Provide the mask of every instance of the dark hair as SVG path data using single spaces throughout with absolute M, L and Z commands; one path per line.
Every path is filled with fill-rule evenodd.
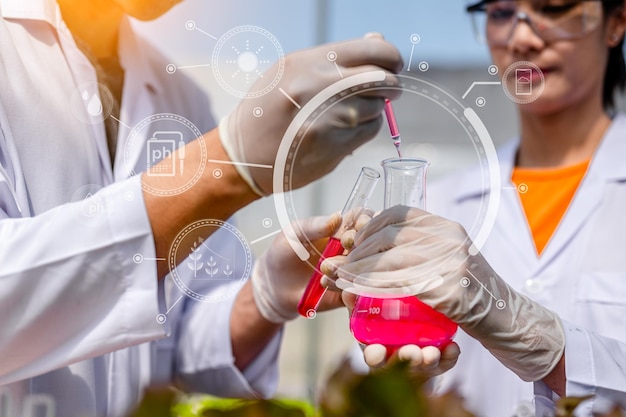
M 623 36 L 619 43 L 610 49 L 604 80 L 603 93 L 603 104 L 606 109 L 613 109 L 615 105 L 615 93 L 618 91 L 624 91 L 626 84 L 626 64 L 624 60 L 624 55 L 623 48 L 624 40 Z M 605 19 L 612 14 L 620 10 L 624 4 L 623 0 L 608 0 L 602 2 Z

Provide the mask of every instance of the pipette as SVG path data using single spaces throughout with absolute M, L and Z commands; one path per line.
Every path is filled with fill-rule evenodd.
M 320 257 L 320 259 L 312 276 L 298 305 L 298 311 L 300 315 L 309 318 L 314 318 L 318 307 L 321 300 L 326 291 L 326 287 L 321 285 L 320 280 L 323 275 L 320 269 L 321 263 L 327 258 L 333 257 L 342 254 L 344 250 L 340 240 L 335 236 L 339 236 L 346 230 L 351 229 L 358 218 L 358 213 L 365 208 L 380 177 L 380 173 L 375 169 L 367 167 L 362 167 L 360 173 L 348 199 L 341 213 L 342 219 L 342 224 L 339 231 L 332 237 L 329 240 Z
M 385 99 L 385 105 L 384 109 L 388 124 L 390 132 L 391 138 L 396 149 L 399 158 L 402 158 L 401 149 L 401 139 L 394 112 L 390 99 Z

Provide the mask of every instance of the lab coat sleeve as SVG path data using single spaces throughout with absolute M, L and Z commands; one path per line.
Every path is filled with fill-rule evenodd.
M 84 201 L 64 205 L 32 218 L 7 218 L 4 212 L 0 221 L 0 334 L 0 385 L 38 375 L 71 363 L 165 336 L 164 328 L 154 320 L 158 313 L 157 286 L 154 245 L 144 204 L 139 176 L 105 188 Z
M 604 337 L 584 329 L 572 323 L 562 320 L 565 332 L 566 342 L 565 355 L 566 377 L 566 396 L 571 397 L 580 397 L 592 395 L 592 399 L 584 402 L 576 409 L 576 416 L 585 416 L 608 413 L 615 404 L 626 410 L 626 344 L 618 340 Z M 535 393 L 539 395 L 544 404 L 552 400 L 551 396 L 546 394 L 547 390 L 543 383 L 535 383 Z
M 242 372 L 235 366 L 229 329 L 231 312 L 234 304 L 234 296 L 220 302 L 192 302 L 189 310 L 183 317 L 177 355 L 177 379 L 182 388 L 190 392 L 204 392 L 223 397 L 252 398 L 268 398 L 275 392 L 278 381 L 278 355 L 282 334 L 282 330 L 277 334 L 250 365 Z

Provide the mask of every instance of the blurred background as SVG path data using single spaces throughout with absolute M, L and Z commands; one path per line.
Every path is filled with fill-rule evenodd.
M 402 137 L 405 156 L 422 157 L 430 161 L 428 180 L 432 181 L 456 169 L 480 162 L 479 153 L 460 123 L 440 102 L 456 99 L 464 106 L 473 108 L 486 126 L 494 145 L 498 146 L 515 135 L 517 124 L 514 103 L 508 99 L 500 85 L 479 83 L 498 81 L 498 76 L 489 71 L 490 61 L 486 48 L 474 39 L 470 19 L 464 11 L 466 0 L 420 0 L 409 2 L 402 0 L 233 0 L 226 2 L 211 0 L 185 0 L 158 21 L 135 24 L 171 61 L 171 65 L 195 79 L 206 89 L 212 100 L 214 115 L 218 119 L 232 110 L 240 98 L 228 92 L 216 78 L 211 68 L 212 58 L 217 45 L 227 37 L 231 43 L 239 41 L 264 42 L 268 37 L 252 31 L 236 40 L 232 30 L 243 25 L 259 27 L 270 33 L 279 44 L 285 54 L 318 44 L 359 37 L 370 31 L 380 32 L 403 52 L 407 81 L 432 85 L 439 100 L 426 99 L 418 94 L 405 93 L 394 104 Z M 280 360 L 280 379 L 277 396 L 314 399 L 320 385 L 343 357 L 355 344 L 349 330 L 347 312 L 343 310 L 319 314 L 315 319 L 298 318 L 286 325 Z M 358 150 L 325 178 L 299 191 L 294 199 L 298 218 L 340 211 L 362 166 L 380 167 L 380 160 L 396 156 L 385 126 L 376 138 Z M 236 223 L 257 256 L 264 250 L 280 227 L 272 198 L 265 198 L 242 210 L 236 215 Z M 376 209 L 382 208 L 382 182 L 374 195 L 372 206 Z

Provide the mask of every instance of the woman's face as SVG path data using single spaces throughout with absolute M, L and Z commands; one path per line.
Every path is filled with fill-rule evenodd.
M 125 13 L 140 20 L 152 20 L 158 18 L 174 6 L 183 0 L 113 0 Z
M 537 94 L 533 101 L 520 105 L 520 111 L 541 114 L 547 114 L 564 110 L 585 100 L 596 99 L 601 106 L 603 82 L 608 56 L 609 44 L 613 41 L 608 29 L 615 26 L 604 20 L 594 29 L 575 39 L 559 39 L 546 41 L 536 33 L 527 21 L 518 21 L 506 43 L 497 45 L 493 42 L 488 42 L 492 58 L 500 73 L 505 75 L 507 68 L 532 69 L 532 88 Z M 509 75 L 504 80 L 509 91 L 515 91 L 518 80 L 515 75 L 515 71 L 509 71 Z M 519 2 L 519 12 L 525 12 L 532 17 L 531 2 Z M 538 67 L 543 75 L 543 86 L 541 78 L 533 66 Z M 527 61 L 535 65 L 525 66 L 517 63 Z M 517 97 L 520 103 L 524 103 L 523 96 Z

